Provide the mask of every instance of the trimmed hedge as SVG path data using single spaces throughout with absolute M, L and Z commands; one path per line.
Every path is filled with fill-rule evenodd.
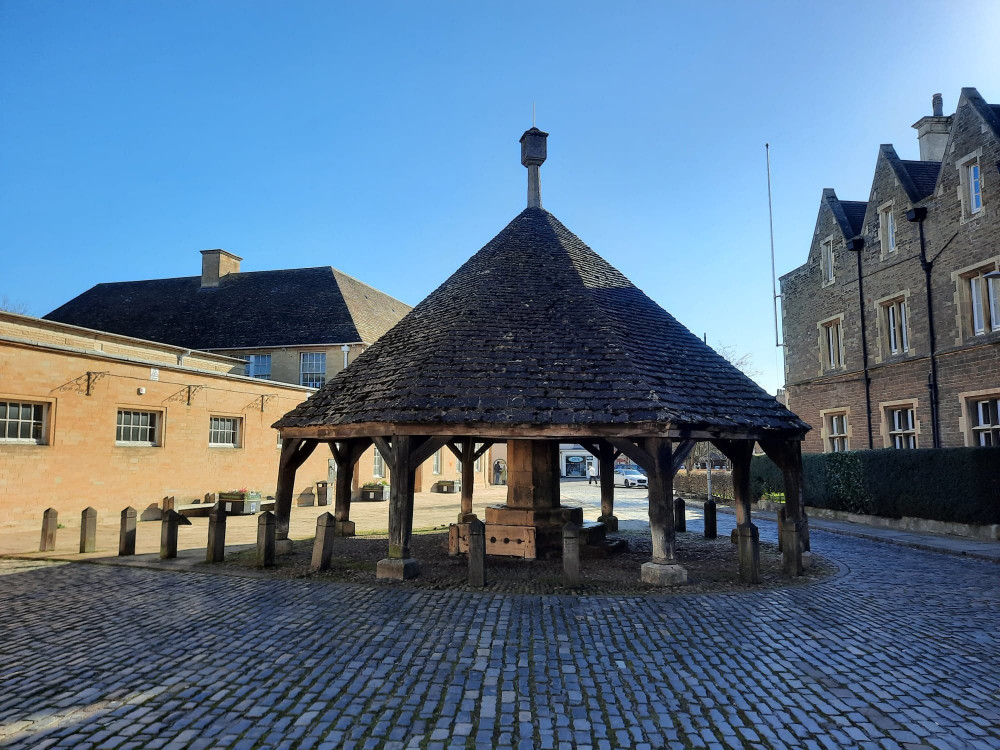
M 1000 524 L 1000 447 L 903 450 L 890 449 L 803 455 L 804 502 L 809 506 L 892 518 L 911 517 L 970 524 Z M 766 456 L 754 456 L 751 466 L 751 495 L 756 499 L 766 492 L 784 492 L 781 470 Z
M 673 486 L 674 491 L 681 493 L 700 495 L 707 495 L 707 472 L 703 470 L 694 470 L 689 473 L 682 468 L 674 477 Z M 713 496 L 732 500 L 734 496 L 731 476 L 730 472 L 722 470 L 713 470 L 712 484 Z

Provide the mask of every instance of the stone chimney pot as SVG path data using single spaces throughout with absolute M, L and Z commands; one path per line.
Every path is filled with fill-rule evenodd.
M 222 278 L 231 273 L 240 273 L 241 257 L 221 249 L 200 250 L 202 257 L 201 288 L 213 288 L 218 286 Z

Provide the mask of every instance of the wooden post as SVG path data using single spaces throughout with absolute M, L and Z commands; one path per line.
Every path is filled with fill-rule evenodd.
M 785 507 L 780 507 L 777 512 L 778 528 L 778 548 L 779 552 L 783 552 L 784 546 L 783 536 L 787 518 L 786 510 Z
M 687 572 L 675 562 L 675 538 L 674 519 L 671 505 L 673 492 L 672 488 L 673 474 L 671 440 L 660 438 L 648 438 L 643 441 L 644 452 L 649 456 L 649 466 L 647 470 L 649 497 L 649 513 L 652 541 L 652 561 L 642 564 L 641 581 L 657 585 L 673 585 L 687 582 Z
M 569 588 L 579 587 L 581 582 L 580 559 L 580 535 L 581 527 L 573 522 L 569 522 L 563 526 L 563 581 L 565 586 Z
M 327 511 L 318 517 L 310 570 L 315 572 L 328 570 L 331 563 L 336 526 L 336 519 Z
M 391 446 L 391 466 L 392 478 L 389 511 L 389 544 L 388 557 L 377 562 L 376 577 L 403 580 L 419 576 L 419 566 L 417 561 L 410 556 L 414 494 L 414 467 L 411 458 L 412 437 L 408 436 L 394 436 Z
M 686 532 L 686 507 L 684 499 L 680 497 L 676 497 L 673 502 L 674 518 L 674 526 L 675 532 Z
M 258 567 L 272 567 L 275 563 L 275 530 L 276 526 L 274 513 L 265 510 L 258 517 L 257 543 L 256 556 Z
M 475 477 L 474 467 L 475 459 L 475 444 L 472 438 L 463 438 L 461 442 L 460 458 L 461 466 L 461 511 L 458 517 L 458 523 L 464 523 L 472 521 L 476 517 L 473 511 L 473 493 Z
M 53 508 L 49 508 L 44 511 L 39 551 L 55 551 L 56 537 L 58 526 L 58 512 Z
M 738 557 L 740 580 L 747 583 L 760 583 L 759 542 L 759 532 L 751 520 L 750 464 L 752 459 L 754 442 L 749 440 L 719 440 L 714 443 L 732 463 L 732 478 L 737 526 L 734 531 Z
M 704 534 L 705 538 L 712 539 L 717 538 L 717 504 L 713 499 L 709 499 L 704 504 Z
M 161 523 L 161 534 L 160 559 L 172 559 L 177 557 L 178 531 L 178 527 L 181 516 L 175 511 L 171 509 L 166 511 L 163 515 Z
M 605 446 L 598 458 L 601 499 L 601 515 L 597 521 L 604 523 L 608 531 L 614 532 L 618 530 L 618 520 L 614 513 L 614 463 L 617 453 L 609 446 Z
M 783 571 L 787 576 L 796 577 L 803 574 L 803 541 L 807 534 L 804 530 L 803 505 L 802 498 L 803 492 L 801 450 L 800 440 L 788 440 L 761 442 L 761 444 L 768 456 L 779 465 L 783 473 L 785 497 L 785 522 L 779 521 L 783 559 Z
M 137 512 L 135 508 L 131 507 L 127 507 L 121 511 L 120 531 L 119 556 L 130 556 L 135 554 L 136 544 Z
M 223 562 L 225 555 L 226 515 L 223 503 L 219 501 L 209 514 L 208 531 L 208 538 L 206 552 L 206 562 L 211 563 Z
M 81 517 L 80 545 L 79 549 L 80 553 L 90 553 L 96 551 L 96 540 L 97 512 L 93 507 L 88 507 L 82 511 Z
M 279 462 L 274 510 L 276 518 L 276 554 L 287 554 L 291 552 L 291 545 L 288 539 L 290 516 L 296 471 L 312 453 L 317 443 L 315 439 L 288 438 L 283 441 Z
M 481 588 L 486 586 L 487 582 L 486 567 L 486 557 L 485 524 L 474 516 L 469 522 L 468 543 L 468 580 L 470 586 Z
M 351 501 L 354 484 L 356 466 L 357 462 L 371 443 L 370 439 L 352 439 L 339 442 L 331 442 L 330 447 L 337 465 L 334 495 L 334 509 L 335 533 L 339 536 L 354 536 L 356 531 L 355 523 L 350 520 Z

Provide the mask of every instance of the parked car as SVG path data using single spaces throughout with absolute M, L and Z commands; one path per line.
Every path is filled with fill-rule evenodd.
M 616 469 L 614 473 L 616 486 L 620 484 L 626 487 L 647 487 L 648 480 L 646 476 L 638 471 L 631 469 Z

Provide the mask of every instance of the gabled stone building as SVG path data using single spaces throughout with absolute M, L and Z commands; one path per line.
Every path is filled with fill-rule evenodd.
M 944 116 L 940 94 L 933 97 L 933 113 L 913 124 L 918 133 L 920 160 L 901 160 L 892 145 L 880 145 L 867 201 L 842 201 L 833 189 L 824 189 L 806 264 L 781 277 L 786 387 L 789 407 L 816 428 L 807 435 L 803 448 L 815 452 L 891 447 L 904 448 L 998 444 L 1000 385 L 1000 105 L 989 105 L 974 88 L 964 88 L 954 115 Z

